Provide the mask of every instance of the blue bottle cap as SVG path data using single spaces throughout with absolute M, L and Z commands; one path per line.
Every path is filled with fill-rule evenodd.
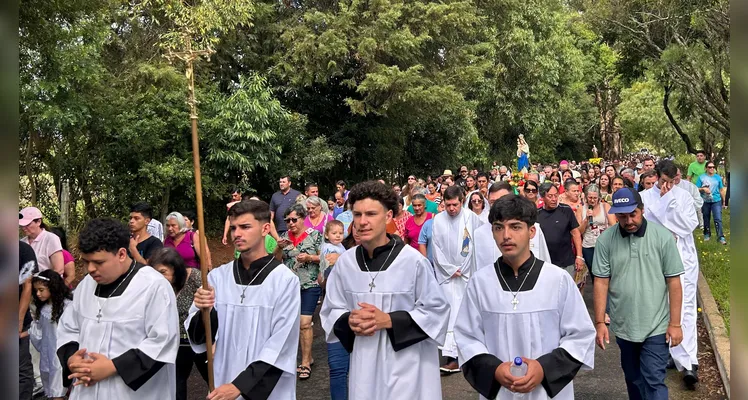
M 514 360 L 514 364 L 518 366 L 522 365 L 523 361 L 521 357 L 516 357 Z

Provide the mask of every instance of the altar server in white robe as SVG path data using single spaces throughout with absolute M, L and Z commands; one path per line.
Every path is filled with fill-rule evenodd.
M 398 200 L 391 188 L 379 182 L 371 181 L 358 184 L 351 189 L 349 196 L 354 218 L 353 223 L 362 243 L 341 255 L 327 281 L 327 293 L 319 315 L 329 343 L 339 341 L 350 354 L 349 398 L 359 400 L 388 400 L 392 399 L 425 400 L 441 400 L 438 347 L 443 344 L 448 324 L 450 308 L 442 289 L 437 283 L 430 262 L 413 248 L 386 234 L 386 225 L 397 208 Z
M 197 291 L 185 325 L 192 348 L 197 354 L 206 352 L 206 332 L 199 310 L 211 310 L 211 336 L 215 339 L 214 372 L 215 390 L 206 397 L 211 400 L 257 399 L 296 400 L 296 361 L 298 348 L 301 304 L 298 277 L 265 250 L 265 237 L 270 234 L 270 209 L 267 203 L 257 200 L 237 202 L 228 211 L 229 224 L 233 244 L 241 253 L 239 258 L 212 270 L 208 276 L 209 289 L 201 288 Z
M 433 222 L 433 248 L 434 268 L 437 280 L 442 287 L 450 305 L 450 318 L 444 345 L 440 348 L 446 361 L 440 368 L 441 372 L 450 373 L 459 372 L 458 356 L 453 331 L 457 315 L 468 281 L 476 270 L 476 256 L 475 237 L 476 231 L 483 223 L 480 217 L 469 209 L 461 206 L 464 199 L 464 192 L 460 186 L 451 186 L 445 190 L 442 201 L 445 206 L 445 211 L 436 215 Z M 484 210 L 488 210 L 487 203 Z M 471 193 L 480 193 L 476 191 Z
M 475 233 L 476 255 L 476 267 L 480 268 L 487 265 L 491 265 L 501 256 L 501 252 L 494 239 L 492 231 L 492 226 L 489 222 L 480 226 Z M 547 263 L 551 263 L 551 259 L 545 239 L 545 237 L 539 223 L 535 223 L 536 234 L 530 241 L 530 249 L 534 256 Z M 505 181 L 501 181 L 493 184 L 489 187 L 488 196 L 489 209 L 497 200 L 505 195 L 513 193 L 513 189 L 510 183 Z
M 681 321 L 683 337 L 681 344 L 670 349 L 671 354 L 676 368 L 684 373 L 683 380 L 689 388 L 694 389 L 694 385 L 698 382 L 697 335 L 697 285 L 699 273 L 698 256 L 693 235 L 693 231 L 699 226 L 692 195 L 685 190 L 675 185 L 674 181 L 678 171 L 676 166 L 671 160 L 663 160 L 657 163 L 655 170 L 658 176 L 658 181 L 655 186 L 640 193 L 644 204 L 644 217 L 649 221 L 653 221 L 667 228 L 676 237 L 676 245 L 686 272 L 680 276 L 683 296 L 681 315 Z
M 95 219 L 88 222 L 79 235 L 79 249 L 88 274 L 75 290 L 73 302 L 67 307 L 58 324 L 57 354 L 63 367 L 63 379 L 75 379 L 70 400 L 92 399 L 118 399 L 149 400 L 172 399 L 176 396 L 175 361 L 179 344 L 178 314 L 173 289 L 160 273 L 149 267 L 137 263 L 128 256 L 130 232 L 124 225 L 114 219 Z
M 455 325 L 455 333 L 462 370 L 467 380 L 480 394 L 480 399 L 514 399 L 525 393 L 524 399 L 534 400 L 549 399 L 568 400 L 574 398 L 573 379 L 580 369 L 591 370 L 594 364 L 594 343 L 596 332 L 582 297 L 573 280 L 564 270 L 534 257 L 529 248 L 530 239 L 535 233 L 534 223 L 537 217 L 537 208 L 527 199 L 512 194 L 495 201 L 488 220 L 492 223 L 494 236 L 503 254 L 496 262 L 477 271 L 469 282 Z M 525 377 L 515 377 L 510 372 L 511 362 L 520 356 L 529 369 Z

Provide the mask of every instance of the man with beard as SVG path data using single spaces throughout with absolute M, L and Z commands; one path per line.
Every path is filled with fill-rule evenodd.
M 683 331 L 681 327 L 681 305 L 682 301 L 681 276 L 685 271 L 672 233 L 658 223 L 649 221 L 644 217 L 645 206 L 639 193 L 630 188 L 621 188 L 613 194 L 611 207 L 609 213 L 617 215 L 618 224 L 604 231 L 596 241 L 592 272 L 595 277 L 594 288 L 594 319 L 597 332 L 596 343 L 604 351 L 609 341 L 609 331 L 605 322 L 606 302 L 610 305 L 610 328 L 615 334 L 621 357 L 629 399 L 668 400 L 668 389 L 665 380 L 668 350 L 678 346 L 683 338 Z
M 450 304 L 451 312 L 445 343 L 441 349 L 446 361 L 439 370 L 446 373 L 453 373 L 460 371 L 457 356 L 457 350 L 453 332 L 454 326 L 465 289 L 470 278 L 476 270 L 476 259 L 475 234 L 476 230 L 482 223 L 478 215 L 462 207 L 465 195 L 462 189 L 456 185 L 446 190 L 444 196 L 445 212 L 437 214 L 433 223 L 433 246 L 434 268 L 438 283 L 442 286 Z
M 463 165 L 463 166 L 460 167 L 459 173 L 459 177 L 456 178 L 454 182 L 455 185 L 460 187 L 464 189 L 466 187 L 467 183 L 468 171 L 467 167 Z

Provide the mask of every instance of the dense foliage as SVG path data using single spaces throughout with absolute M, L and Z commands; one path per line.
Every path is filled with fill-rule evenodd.
M 129 204 L 139 199 L 151 202 L 162 213 L 195 208 L 185 64 L 172 55 L 187 48 L 214 51 L 194 64 L 207 218 L 218 225 L 228 187 L 240 185 L 268 198 L 281 174 L 290 174 L 296 186 L 319 181 L 326 196 L 339 178 L 355 181 L 376 177 L 399 182 L 407 173 L 434 174 L 462 163 L 482 169 L 494 162 L 514 163 L 517 135 L 525 134 L 534 162 L 590 158 L 593 144 L 608 158 L 643 147 L 674 154 L 705 148 L 721 157 L 729 151 L 729 13 L 727 0 L 574 0 L 340 0 L 199 0 L 189 3 L 178 0 L 77 0 L 58 2 L 23 0 L 20 9 L 20 68 L 21 72 L 20 185 L 22 204 L 39 204 L 55 221 L 63 197 L 69 196 L 71 228 L 97 215 L 125 215 Z

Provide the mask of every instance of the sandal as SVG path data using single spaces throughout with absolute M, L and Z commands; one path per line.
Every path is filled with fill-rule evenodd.
M 309 379 L 311 374 L 311 368 L 304 366 L 300 366 L 299 379 L 304 380 Z
M 303 366 L 302 365 L 298 365 L 296 370 L 297 374 L 300 373 Z M 314 361 L 313 359 L 310 363 L 310 366 L 313 366 L 314 365 Z

